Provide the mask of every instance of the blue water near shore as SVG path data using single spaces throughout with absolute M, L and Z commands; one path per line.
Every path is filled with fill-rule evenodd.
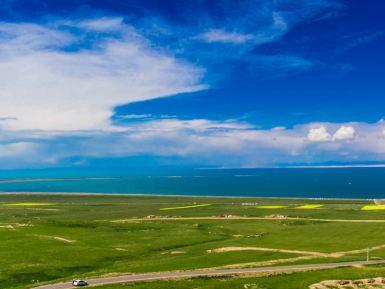
M 150 172 L 100 171 L 51 170 L 29 171 L 0 171 L 0 192 L 64 192 L 139 194 L 186 195 L 219 196 L 247 196 L 326 198 L 385 198 L 385 168 L 297 168 L 295 169 L 237 169 L 215 170 L 190 169 L 178 170 L 162 170 Z

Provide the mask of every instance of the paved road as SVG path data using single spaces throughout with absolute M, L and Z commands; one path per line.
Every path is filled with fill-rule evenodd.
M 327 269 L 342 267 L 346 267 L 366 265 L 385 264 L 385 260 L 378 260 L 376 261 L 371 261 L 367 262 L 363 261 L 348 262 L 315 264 L 282 266 L 264 267 L 241 269 L 233 269 L 213 270 L 207 269 L 175 272 L 155 273 L 138 274 L 114 276 L 115 277 L 102 277 L 88 280 L 90 286 L 96 286 L 119 283 L 145 281 L 167 279 L 177 279 L 197 277 L 208 276 L 217 276 L 234 275 L 251 274 L 269 272 L 300 271 Z M 70 281 L 65 283 L 61 283 L 36 287 L 36 289 L 69 289 L 73 287 Z

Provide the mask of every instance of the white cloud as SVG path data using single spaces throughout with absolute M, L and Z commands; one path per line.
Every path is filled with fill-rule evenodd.
M 124 142 L 128 145 L 119 145 L 119 149 L 128 149 L 130 154 L 144 153 L 149 154 L 156 154 L 164 156 L 177 156 L 190 157 L 217 164 L 241 166 L 254 166 L 273 165 L 277 163 L 304 162 L 351 161 L 385 160 L 385 139 L 382 132 L 385 125 L 382 121 L 374 124 L 362 123 L 312 123 L 294 126 L 290 129 L 280 128 L 264 129 L 258 129 L 247 123 L 232 120 L 228 121 L 193 120 L 189 121 L 174 119 L 172 120 L 156 120 L 131 126 L 130 130 L 124 133 Z M 340 138 L 334 140 L 329 131 L 341 131 Z M 342 139 L 350 139 L 350 142 L 343 142 Z M 349 128 L 354 127 L 354 133 Z
M 14 23 L 0 22 L 0 55 L 2 60 L 7 57 L 15 56 L 16 54 L 21 55 L 25 55 L 32 51 L 42 50 L 46 51 L 52 49 L 62 47 L 69 44 L 75 40 L 72 34 L 67 32 L 31 23 Z
M 217 42 L 228 43 L 239 44 L 244 43 L 253 39 L 254 37 L 253 35 L 249 34 L 244 34 L 236 32 L 229 32 L 222 30 L 217 29 L 213 29 L 201 35 L 201 37 L 204 41 L 209 42 Z
M 272 151 L 288 156 L 297 155 L 305 144 L 303 136 L 281 128 L 268 130 L 257 130 L 250 124 L 234 120 L 220 121 L 214 121 L 203 119 L 188 120 L 170 119 L 163 119 L 131 124 L 126 127 L 126 131 L 114 133 L 107 135 L 94 135 L 90 138 L 81 141 L 81 145 L 71 145 L 71 154 L 96 157 L 104 154 L 108 147 L 108 156 L 118 156 L 144 154 L 190 158 L 208 163 L 220 162 L 239 165 L 244 163 L 265 165 L 272 162 Z
M 151 114 L 127 114 L 125 115 L 119 115 L 118 119 L 145 119 L 153 117 L 153 115 Z
M 114 106 L 185 92 L 191 92 L 204 88 L 200 83 L 203 70 L 173 57 L 153 50 L 150 44 L 129 26 L 122 23 L 120 19 L 104 19 L 96 21 L 79 23 L 80 36 L 58 28 L 55 24 L 43 26 L 34 24 L 20 24 L 0 23 L 0 100 L 0 117 L 9 117 L 1 121 L 1 127 L 10 130 L 68 130 L 112 129 L 110 122 Z M 122 28 L 117 35 L 100 37 L 91 44 L 91 48 L 71 51 L 64 49 L 70 45 L 77 45 L 87 31 L 82 30 L 84 25 L 95 30 L 109 29 L 119 24 Z
M 333 138 L 333 140 L 337 140 L 335 141 L 342 140 L 351 140 L 355 138 L 355 131 L 354 127 L 350 126 L 342 126 L 334 133 Z
M 28 164 L 51 165 L 58 164 L 67 159 L 80 156 L 84 158 L 105 157 L 115 157 L 141 155 L 150 155 L 164 157 L 180 157 L 191 161 L 222 166 L 237 166 L 241 167 L 262 166 L 272 166 L 282 163 L 304 163 L 336 161 L 345 162 L 358 161 L 380 161 L 385 160 L 385 139 L 383 132 L 385 125 L 383 121 L 372 124 L 359 122 L 349 123 L 311 123 L 295 126 L 289 129 L 281 127 L 266 129 L 259 129 L 248 123 L 235 120 L 217 121 L 204 119 L 184 120 L 175 118 L 171 119 L 153 119 L 126 124 L 120 131 L 92 131 L 62 132 L 54 134 L 50 131 L 1 131 L 0 142 L 6 143 L 5 147 L 0 147 L 4 151 L 4 155 L 0 155 L 0 167 L 8 166 L 8 159 L 12 156 L 12 164 Z M 348 141 L 334 140 L 328 131 L 338 131 L 343 127 L 354 127 L 355 137 Z M 13 147 L 12 143 L 26 143 L 26 146 L 20 145 Z
M 4 144 L 0 144 L 0 158 L 10 158 L 23 156 L 32 153 L 36 152 L 35 150 L 38 146 L 32 142 L 13 142 L 15 143 Z
M 331 140 L 331 136 L 326 127 L 325 126 L 321 126 L 317 128 L 311 128 L 308 133 L 307 137 L 309 141 L 316 142 L 323 142 Z
M 120 29 L 126 30 L 127 26 L 123 23 L 123 18 L 118 17 L 116 18 L 109 18 L 103 17 L 105 18 L 97 18 L 93 19 L 85 20 L 79 23 L 73 23 L 74 26 L 78 26 L 86 29 L 98 31 L 116 31 Z

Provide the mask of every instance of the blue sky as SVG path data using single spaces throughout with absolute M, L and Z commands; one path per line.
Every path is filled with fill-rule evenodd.
M 76 166 L 91 166 L 96 163 L 110 165 L 169 165 L 205 167 L 266 167 L 336 163 L 347 164 L 383 163 L 385 155 L 384 91 L 385 3 L 381 1 L 306 0 L 184 1 L 78 1 L 11 0 L 1 1 L 0 10 L 0 124 L 0 168 L 22 168 Z

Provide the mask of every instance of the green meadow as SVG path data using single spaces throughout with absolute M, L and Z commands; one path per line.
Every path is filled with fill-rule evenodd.
M 385 220 L 385 212 L 381 210 L 360 210 L 365 206 L 374 204 L 365 200 L 322 200 L 243 198 L 215 198 L 101 195 L 10 195 L 0 195 L 0 288 L 29 288 L 39 285 L 77 278 L 89 278 L 108 274 L 154 272 L 203 268 L 243 267 L 307 263 L 314 263 L 362 260 L 366 259 L 366 248 L 371 247 L 371 259 L 385 258 L 385 222 L 363 222 L 359 220 Z M 107 286 L 101 288 L 216 288 L 245 288 L 244 284 L 254 284 L 250 289 L 262 288 L 283 289 L 306 288 L 308 282 L 323 281 L 328 275 L 344 279 L 346 274 L 375 276 L 383 274 L 385 269 L 378 267 L 352 268 L 296 273 L 271 277 L 225 278 L 197 278 L 190 280 Z M 343 220 L 343 222 L 334 222 L 329 220 Z
M 216 288 L 227 289 L 308 289 L 310 285 L 317 283 L 321 280 L 333 280 L 348 279 L 353 280 L 376 277 L 385 276 L 385 269 L 377 266 L 369 266 L 361 268 L 345 268 L 329 270 L 324 270 L 305 272 L 297 272 L 293 273 L 259 277 L 243 277 L 233 278 L 229 277 L 221 278 L 195 278 L 188 280 L 164 281 L 160 281 L 131 284 L 120 284 L 97 287 L 101 289 L 189 289 L 212 289 Z M 359 287 L 360 289 L 373 288 L 378 287 Z

